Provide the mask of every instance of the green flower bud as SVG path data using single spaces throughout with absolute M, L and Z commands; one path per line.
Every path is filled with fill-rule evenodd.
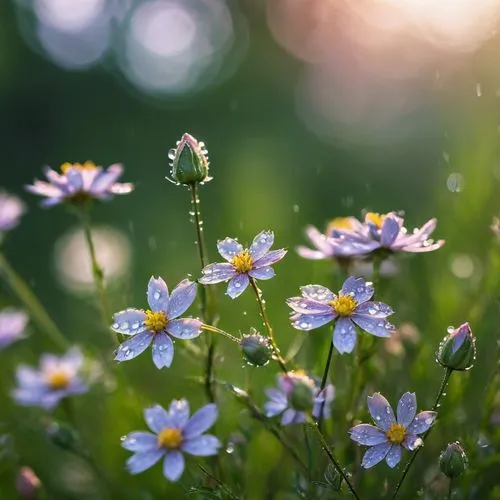
M 312 411 L 315 397 L 314 390 L 314 385 L 309 377 L 303 377 L 303 379 L 297 378 L 293 380 L 292 387 L 288 398 L 291 407 L 298 411 Z
M 240 342 L 240 346 L 245 360 L 251 364 L 257 366 L 263 366 L 268 363 L 272 356 L 272 349 L 267 339 L 255 331 L 248 335 L 244 336 Z
M 203 142 L 199 142 L 189 134 L 185 133 L 174 149 L 170 150 L 169 157 L 172 160 L 171 165 L 171 174 L 174 182 L 177 183 L 190 185 L 190 184 L 206 182 L 211 180 L 208 176 L 209 164 L 207 151 Z
M 455 478 L 461 475 L 468 467 L 468 460 L 465 452 L 459 442 L 449 443 L 445 450 L 441 454 L 439 460 L 440 469 L 448 478 Z
M 471 368 L 475 359 L 475 339 L 468 323 L 465 323 L 456 329 L 451 331 L 448 336 L 444 338 L 439 347 L 437 355 L 437 361 L 444 367 L 458 371 L 467 370 Z
M 57 446 L 65 450 L 72 451 L 79 450 L 80 446 L 80 438 L 77 432 L 73 427 L 61 422 L 51 421 L 46 428 L 47 435 L 50 441 Z

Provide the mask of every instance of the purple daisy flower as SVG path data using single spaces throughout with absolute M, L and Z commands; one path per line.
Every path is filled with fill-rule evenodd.
M 122 361 L 131 360 L 143 352 L 153 343 L 152 354 L 153 361 L 157 368 L 170 367 L 174 354 L 173 337 L 180 339 L 192 339 L 200 335 L 202 322 L 194 318 L 177 318 L 191 306 L 196 297 L 197 284 L 186 279 L 182 281 L 175 287 L 170 295 L 165 281 L 161 278 L 152 276 L 149 281 L 147 291 L 147 298 L 150 309 L 146 310 L 129 308 L 114 314 L 112 329 L 116 332 L 133 336 L 121 344 L 116 353 L 115 360 Z
M 221 256 L 226 259 L 228 263 L 217 263 L 206 266 L 202 271 L 203 276 L 198 281 L 206 285 L 213 284 L 230 280 L 227 290 L 227 295 L 234 299 L 243 293 L 249 284 L 251 278 L 263 280 L 270 279 L 275 276 L 274 270 L 271 266 L 283 258 L 288 250 L 282 249 L 269 251 L 274 242 L 274 233 L 270 231 L 262 231 L 254 238 L 250 247 L 246 249 L 235 239 L 229 237 L 216 243 Z
M 25 212 L 26 208 L 23 202 L 18 198 L 3 191 L 0 191 L 0 233 L 12 229 L 18 225 L 20 218 Z
M 302 371 L 295 371 L 278 375 L 277 380 L 278 388 L 270 388 L 265 391 L 269 400 L 264 404 L 264 410 L 267 417 L 273 417 L 281 414 L 281 425 L 297 424 L 305 422 L 307 418 L 307 412 L 294 408 L 293 395 L 294 388 L 298 385 L 310 388 L 311 392 L 312 414 L 315 418 L 319 418 L 322 409 L 322 419 L 330 418 L 331 411 L 330 407 L 335 395 L 335 390 L 333 385 L 329 384 L 318 394 L 319 388 L 313 379 L 309 377 Z
M 41 355 L 40 366 L 38 370 L 25 365 L 20 365 L 16 371 L 18 386 L 12 394 L 17 403 L 24 406 L 39 406 L 47 410 L 53 409 L 59 402 L 63 398 L 84 393 L 89 389 L 80 375 L 84 361 L 84 358 L 79 348 L 74 347 L 61 357 L 50 354 Z
M 22 311 L 11 308 L 7 308 L 0 312 L 0 350 L 5 348 L 16 341 L 26 337 L 25 333 L 25 329 L 28 322 L 28 315 Z
M 399 400 L 397 408 L 397 420 L 389 403 L 379 392 L 367 398 L 369 411 L 376 426 L 368 424 L 359 424 L 349 430 L 350 438 L 361 445 L 371 446 L 363 456 L 361 465 L 366 469 L 371 468 L 385 458 L 387 465 L 393 469 L 400 462 L 402 454 L 402 448 L 412 451 L 423 445 L 423 440 L 418 436 L 429 430 L 436 418 L 437 413 L 433 411 L 423 411 L 416 414 L 417 403 L 415 393 L 405 392 Z
M 127 469 L 132 474 L 138 474 L 155 465 L 163 457 L 163 473 L 166 479 L 176 482 L 181 476 L 185 467 L 183 452 L 197 456 L 215 456 L 222 445 L 218 438 L 212 435 L 203 433 L 213 425 L 218 415 L 217 405 L 209 403 L 200 409 L 189 418 L 190 413 L 189 404 L 185 399 L 172 401 L 167 412 L 162 406 L 158 405 L 148 408 L 144 412 L 145 420 L 152 433 L 139 431 L 130 433 L 123 438 L 122 446 L 126 449 L 135 453 L 127 461 Z
M 363 330 L 378 337 L 388 337 L 395 332 L 395 327 L 384 318 L 393 314 L 392 308 L 382 302 L 370 301 L 374 293 L 373 285 L 362 278 L 356 278 L 351 276 L 344 283 L 342 288 L 337 296 L 327 288 L 320 285 L 309 285 L 301 287 L 302 297 L 294 297 L 287 299 L 287 304 L 295 311 L 291 314 L 292 326 L 298 330 L 307 331 L 318 328 L 334 320 L 333 343 L 339 353 L 351 353 L 356 345 L 356 325 Z
M 26 190 L 34 194 L 46 197 L 40 204 L 46 207 L 57 205 L 66 201 L 76 204 L 83 204 L 91 199 L 106 200 L 117 194 L 129 194 L 134 188 L 133 183 L 119 183 L 115 181 L 123 174 L 123 166 L 119 164 L 114 164 L 105 169 L 100 166 L 96 166 L 93 162 L 88 161 L 83 164 L 75 163 L 65 163 L 60 167 L 61 173 L 45 166 L 44 173 L 49 182 L 35 180 L 33 184 L 25 186 Z

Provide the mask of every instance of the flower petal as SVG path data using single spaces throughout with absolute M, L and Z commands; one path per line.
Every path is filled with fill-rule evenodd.
M 379 393 L 374 393 L 372 396 L 368 396 L 367 400 L 368 406 L 369 411 L 374 421 L 378 427 L 387 432 L 392 424 L 396 423 L 394 413 L 389 403 L 386 398 Z
M 197 284 L 187 279 L 182 281 L 175 287 L 170 296 L 170 300 L 167 309 L 167 316 L 169 320 L 176 318 L 185 312 L 191 305 L 196 298 Z
M 227 291 L 227 295 L 234 299 L 243 293 L 249 284 L 249 278 L 247 273 L 241 273 L 232 278 L 228 286 Z
M 309 284 L 311 285 L 302 286 L 300 289 L 303 297 L 327 304 L 335 298 L 335 294 L 327 288 L 323 286 L 315 284 Z
M 274 234 L 272 231 L 264 230 L 257 235 L 254 239 L 249 249 L 250 254 L 254 262 L 258 260 L 264 256 L 270 249 L 274 242 Z
M 411 423 L 407 426 L 407 432 L 411 434 L 420 434 L 426 432 L 434 423 L 437 416 L 437 413 L 433 411 L 425 411 L 418 413 Z
M 380 429 L 376 427 L 369 424 L 359 424 L 349 430 L 350 438 L 354 441 L 362 445 L 374 446 L 388 441 L 386 434 Z
M 182 450 L 192 455 L 201 456 L 210 456 L 218 454 L 218 450 L 222 445 L 219 439 L 212 435 L 206 434 L 204 435 L 199 435 L 185 440 L 181 446 Z
M 234 257 L 239 254 L 243 251 L 243 246 L 237 240 L 228 237 L 224 239 L 217 242 L 217 247 L 220 255 L 228 261 L 231 262 Z
M 288 405 L 285 397 L 285 400 L 280 402 L 271 400 L 266 402 L 263 406 L 266 417 L 270 418 L 283 413 L 286 409 Z
M 272 265 L 283 259 L 287 252 L 287 249 L 280 249 L 274 250 L 269 252 L 262 257 L 258 260 L 254 262 L 254 268 L 261 268 L 267 266 Z
M 188 401 L 184 399 L 172 401 L 169 407 L 169 418 L 172 426 L 179 429 L 183 429 L 189 420 L 190 410 Z
M 322 252 L 318 250 L 313 250 L 301 245 L 295 248 L 296 251 L 298 255 L 306 259 L 313 260 L 323 260 L 329 257 L 329 255 L 326 255 Z
M 144 410 L 144 418 L 148 426 L 153 432 L 158 433 L 163 429 L 170 426 L 171 424 L 169 416 L 166 410 L 160 405 L 156 404 L 155 406 L 149 407 Z
M 161 311 L 166 312 L 169 304 L 169 295 L 168 288 L 164 280 L 160 277 L 156 278 L 152 275 L 148 283 L 147 294 L 148 303 L 152 311 Z
M 89 189 L 91 193 L 95 194 L 108 191 L 109 189 L 117 180 L 123 173 L 123 166 L 120 164 L 113 164 L 108 167 L 107 170 L 99 172 L 93 179 Z
M 172 363 L 174 354 L 174 348 L 173 343 L 169 335 L 165 333 L 157 333 L 153 341 L 152 350 L 152 358 L 155 365 L 158 369 L 162 369 L 164 367 L 170 367 Z
M 397 410 L 397 419 L 398 423 L 408 427 L 410 423 L 414 420 L 416 414 L 416 410 L 417 406 L 415 393 L 405 392 L 401 397 L 398 403 Z
M 184 318 L 170 321 L 169 321 L 166 327 L 167 332 L 171 335 L 177 338 L 186 340 L 187 339 L 192 339 L 197 337 L 200 335 L 202 322 L 197 319 L 193 318 Z
M 280 424 L 283 426 L 288 425 L 295 423 L 296 419 L 297 419 L 297 415 L 299 412 L 291 408 L 288 408 L 283 414 L 281 418 Z
M 201 434 L 213 425 L 218 415 L 218 409 L 216 404 L 207 404 L 192 415 L 185 427 L 183 433 L 185 438 L 187 439 Z
M 356 344 L 357 338 L 356 331 L 355 327 L 350 318 L 345 317 L 341 317 L 337 319 L 334 329 L 333 336 L 333 343 L 338 352 L 342 354 L 345 353 L 351 353 L 354 349 Z
M 81 190 L 83 187 L 83 179 L 80 170 L 74 167 L 70 167 L 66 173 L 67 185 L 69 192 L 74 193 Z
M 371 317 L 361 315 L 354 312 L 351 317 L 354 322 L 363 330 L 373 335 L 380 337 L 390 337 L 396 330 L 394 326 L 389 322 L 383 318 Z
M 250 270 L 248 274 L 253 278 L 263 280 L 267 280 L 272 278 L 275 276 L 275 272 L 273 268 L 269 266 L 264 266 L 266 267 L 261 267 L 257 269 L 254 269 Z
M 115 354 L 115 361 L 127 361 L 132 359 L 136 357 L 146 350 L 151 343 L 154 336 L 153 332 L 145 331 L 135 335 L 126 341 L 121 344 L 118 348 Z
M 127 460 L 126 465 L 128 471 L 132 474 L 137 474 L 142 472 L 148 469 L 157 463 L 162 457 L 165 453 L 163 449 L 158 449 L 158 448 L 146 452 L 134 454 Z
M 402 454 L 402 448 L 401 446 L 397 444 L 393 444 L 391 448 L 387 454 L 385 458 L 387 464 L 390 468 L 394 468 L 401 460 Z
M 157 447 L 157 435 L 147 432 L 135 431 L 137 432 L 132 432 L 126 435 L 121 444 L 122 447 L 130 451 L 137 452 L 145 452 L 149 450 Z
M 383 444 L 376 445 L 368 449 L 365 453 L 362 460 L 361 466 L 366 469 L 373 467 L 384 459 L 391 448 L 391 443 L 381 443 Z
M 26 191 L 36 195 L 43 196 L 51 198 L 57 198 L 61 199 L 65 196 L 65 192 L 60 189 L 60 188 L 46 182 L 35 180 L 33 185 L 26 185 L 25 187 Z
M 393 314 L 394 312 L 392 308 L 386 304 L 381 302 L 373 301 L 369 301 L 358 305 L 354 313 L 370 317 L 379 318 L 384 318 Z
M 306 314 L 332 314 L 333 312 L 331 307 L 327 304 L 314 300 L 308 298 L 298 297 L 294 297 L 286 299 L 287 304 L 295 311 L 299 313 Z
M 202 271 L 203 276 L 197 281 L 203 284 L 213 284 L 229 280 L 235 276 L 237 272 L 231 264 L 227 263 L 216 263 L 206 266 Z
M 413 451 L 420 447 L 424 445 L 422 438 L 415 434 L 411 434 L 407 433 L 405 438 L 402 444 L 403 446 L 404 447 L 410 451 Z
M 352 295 L 359 305 L 360 304 L 367 301 L 372 297 L 374 293 L 374 289 L 372 283 L 366 281 L 362 278 L 358 278 L 351 276 L 344 282 L 342 289 L 338 294 L 345 295 Z
M 381 230 L 380 241 L 382 245 L 389 249 L 396 239 L 400 231 L 400 224 L 397 219 L 391 216 L 387 216 L 384 221 Z
M 302 314 L 298 313 L 291 316 L 292 324 L 293 327 L 299 330 L 305 331 L 309 331 L 320 327 L 325 325 L 333 320 L 336 317 L 333 311 L 326 314 Z
M 113 319 L 113 323 L 111 327 L 113 331 L 126 335 L 135 335 L 146 330 L 146 326 L 144 324 L 144 320 L 146 319 L 146 315 L 144 311 L 133 308 L 129 308 L 114 314 Z
M 164 459 L 163 466 L 163 474 L 165 478 L 173 482 L 177 481 L 182 476 L 185 466 L 185 461 L 183 456 L 181 452 L 177 450 L 172 450 L 167 453 Z

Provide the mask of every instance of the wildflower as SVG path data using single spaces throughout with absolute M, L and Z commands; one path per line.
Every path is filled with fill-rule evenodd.
M 320 285 L 308 285 L 301 288 L 302 297 L 294 297 L 287 299 L 287 303 L 294 311 L 291 315 L 292 325 L 295 329 L 306 331 L 318 328 L 334 320 L 333 343 L 336 349 L 341 353 L 351 353 L 356 345 L 356 325 L 366 332 L 379 337 L 388 337 L 395 331 L 395 327 L 384 318 L 394 313 L 392 309 L 382 302 L 370 301 L 374 293 L 373 285 L 362 278 L 356 278 L 351 276 L 344 283 L 342 288 L 337 296 L 327 288 Z
M 43 170 L 48 182 L 36 180 L 32 185 L 27 185 L 26 189 L 32 193 L 46 198 L 40 204 L 45 207 L 57 205 L 63 202 L 67 202 L 77 205 L 83 205 L 92 199 L 105 200 L 109 199 L 116 194 L 129 194 L 134 188 L 133 184 L 116 182 L 123 172 L 123 166 L 119 164 L 114 164 L 105 169 L 100 166 L 96 166 L 93 162 L 88 161 L 83 164 L 77 163 L 65 163 L 60 166 L 60 173 L 48 167 Z
M 448 444 L 445 450 L 441 454 L 439 458 L 439 464 L 441 470 L 449 479 L 459 477 L 468 467 L 468 459 L 464 450 L 458 441 L 453 443 Z
M 18 225 L 20 218 L 25 212 L 26 209 L 24 203 L 18 198 L 3 191 L 0 191 L 0 233 L 12 229 Z
M 125 335 L 133 336 L 121 344 L 116 353 L 115 360 L 122 361 L 131 360 L 143 352 L 153 343 L 152 354 L 153 361 L 157 368 L 170 367 L 173 359 L 174 349 L 172 337 L 180 339 L 192 339 L 200 335 L 202 323 L 198 319 L 192 318 L 179 318 L 191 305 L 196 298 L 197 284 L 186 279 L 180 282 L 173 290 L 170 295 L 165 281 L 161 278 L 152 276 L 149 281 L 147 291 L 147 298 L 150 309 L 146 310 L 129 308 L 114 314 L 112 330 Z
M 468 323 L 465 323 L 456 329 L 450 326 L 448 335 L 444 338 L 439 347 L 437 357 L 438 362 L 444 367 L 453 370 L 462 371 L 471 368 L 475 359 L 476 350 L 475 345 L 475 339 Z
M 0 312 L 0 349 L 4 349 L 12 343 L 26 337 L 25 332 L 25 328 L 28 322 L 28 316 L 23 311 L 10 308 L 7 308 Z
M 216 455 L 222 444 L 215 436 L 203 433 L 215 423 L 218 413 L 216 404 L 208 404 L 200 409 L 189 418 L 189 404 L 185 399 L 175 400 L 171 403 L 168 411 L 159 405 L 152 406 L 144 411 L 145 420 L 152 433 L 139 431 L 130 433 L 122 439 L 122 446 L 126 449 L 135 453 L 127 461 L 127 469 L 132 474 L 137 474 L 150 468 L 163 458 L 163 474 L 169 481 L 177 481 L 181 476 L 185 467 L 183 452 L 197 456 L 207 456 Z
M 191 134 L 184 133 L 180 141 L 176 142 L 176 147 L 169 152 L 169 158 L 172 160 L 171 167 L 172 182 L 177 183 L 184 184 L 205 183 L 212 179 L 208 176 L 209 166 L 208 153 L 203 142 L 197 141 Z
M 203 276 L 198 281 L 203 284 L 213 284 L 230 280 L 227 290 L 227 295 L 234 299 L 243 293 L 247 287 L 251 278 L 265 280 L 270 279 L 276 275 L 271 266 L 283 258 L 288 251 L 284 249 L 269 251 L 274 241 L 274 233 L 270 231 L 262 231 L 254 238 L 250 247 L 246 249 L 235 239 L 229 238 L 219 241 L 217 245 L 220 255 L 228 261 L 227 263 L 217 263 L 206 266 L 202 271 Z
M 41 481 L 35 473 L 31 468 L 26 466 L 23 466 L 18 470 L 15 482 L 16 486 L 16 490 L 21 500 L 36 500 L 39 496 L 40 491 L 42 487 Z
M 399 400 L 397 408 L 397 420 L 389 403 L 379 392 L 367 397 L 369 411 L 376 426 L 368 424 L 359 424 L 350 429 L 349 433 L 352 440 L 360 444 L 371 447 L 364 454 L 361 465 L 367 469 L 372 467 L 384 459 L 389 467 L 393 468 L 400 462 L 402 455 L 402 448 L 413 451 L 424 444 L 419 435 L 426 432 L 434 423 L 437 413 L 433 411 L 423 411 L 416 414 L 417 403 L 415 393 L 405 392 Z
M 308 412 L 312 414 L 315 418 L 319 418 L 322 410 L 322 418 L 329 418 L 331 411 L 330 407 L 335 393 L 333 385 L 329 384 L 319 394 L 319 388 L 315 380 L 314 380 L 301 371 L 295 371 L 284 374 L 280 374 L 277 379 L 278 387 L 267 389 L 266 394 L 269 399 L 264 405 L 264 409 L 267 417 L 273 417 L 281 414 L 281 425 L 287 425 L 291 424 L 302 423 L 306 421 Z
M 84 361 L 83 355 L 79 349 L 74 347 L 61 357 L 50 354 L 44 354 L 41 358 L 39 370 L 23 365 L 17 368 L 16 375 L 18 386 L 13 392 L 13 396 L 17 403 L 24 406 L 39 406 L 47 410 L 53 409 L 62 398 L 87 392 L 88 388 L 82 379 L 81 372 Z

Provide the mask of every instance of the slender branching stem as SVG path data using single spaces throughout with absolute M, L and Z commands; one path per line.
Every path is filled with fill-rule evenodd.
M 451 500 L 452 496 L 453 488 L 453 481 L 451 477 L 449 480 L 448 490 L 447 499 L 447 500 Z
M 317 396 L 319 396 L 324 390 L 326 386 L 327 381 L 331 363 L 333 355 L 333 342 L 330 342 L 329 353 L 328 351 L 327 359 L 324 370 L 319 391 L 318 390 Z M 324 398 L 321 404 L 320 410 L 318 418 L 318 425 L 321 430 L 323 419 L 323 413 L 326 399 L 326 395 L 323 395 Z
M 221 329 L 211 325 L 204 324 L 200 327 L 204 330 L 218 334 L 223 336 L 236 343 L 240 343 L 240 339 Z

